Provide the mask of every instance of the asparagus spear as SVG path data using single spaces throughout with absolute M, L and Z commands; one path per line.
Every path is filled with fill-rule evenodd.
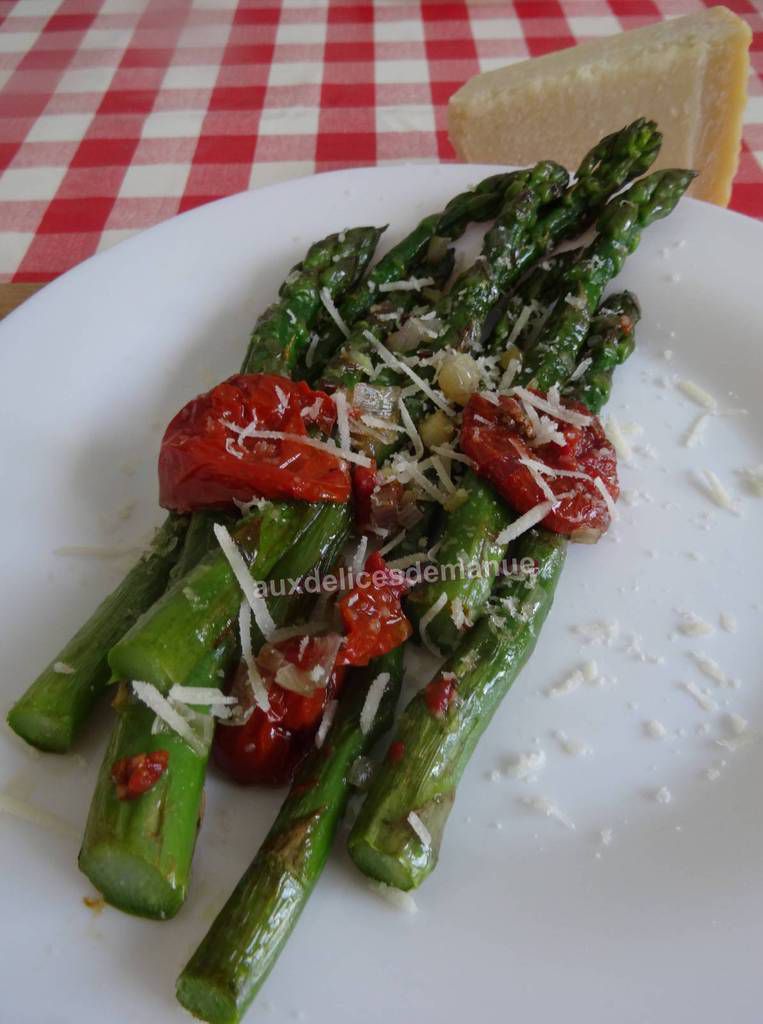
M 495 609 L 481 618 L 442 667 L 455 677 L 455 698 L 442 717 L 432 714 L 423 689 L 412 699 L 398 722 L 395 743 L 402 744 L 403 758 L 395 764 L 385 760 L 377 774 L 350 835 L 347 847 L 353 860 L 363 873 L 402 890 L 417 887 L 436 866 L 443 833 L 461 776 L 479 740 L 500 703 L 532 653 L 551 604 L 566 557 L 567 539 L 537 527 L 520 537 L 513 553 L 517 559 L 529 558 L 537 567 L 537 575 L 530 591 L 524 581 L 500 581 L 495 590 Z M 608 301 L 595 320 L 591 335 L 590 364 L 569 393 L 580 401 L 585 394 L 592 399 L 591 411 L 597 413 L 610 394 L 613 369 L 633 351 L 633 327 L 638 317 L 638 304 L 627 292 Z M 426 845 L 410 825 L 409 814 L 417 813 L 432 838 Z M 515 616 L 506 608 L 520 608 Z
M 351 673 L 335 719 L 321 748 L 316 750 L 304 761 L 272 828 L 252 862 L 178 979 L 177 998 L 194 1016 L 214 1024 L 235 1024 L 241 1019 L 278 958 L 323 869 L 345 809 L 350 789 L 349 771 L 356 758 L 369 750 L 377 738 L 390 728 L 399 693 L 402 674 L 402 651 L 398 649 Z M 361 714 L 371 685 L 384 672 L 390 676 L 371 728 L 365 734 L 361 727 Z
M 108 651 L 165 590 L 170 571 L 179 557 L 189 518 L 171 514 L 160 529 L 151 548 L 12 707 L 8 717 L 9 724 L 25 741 L 46 751 L 67 752 L 110 679 Z M 303 261 L 292 270 L 281 291 L 279 301 L 268 309 L 254 328 L 242 372 L 290 372 L 301 354 L 321 306 L 320 292 L 324 287 L 332 297 L 340 297 L 363 273 L 379 240 L 379 228 L 354 228 L 340 235 L 333 234 L 312 246 Z M 198 539 L 194 527 L 194 540 L 182 559 L 186 566 Z M 55 669 L 62 664 L 75 670 L 63 675 Z
M 621 270 L 626 257 L 637 248 L 643 228 L 670 213 L 694 177 L 692 171 L 662 170 L 634 183 L 624 194 L 611 201 L 597 221 L 598 235 L 558 281 L 560 299 L 536 341 L 525 354 L 518 381 L 546 391 L 555 384 L 562 384 L 570 375 L 606 284 Z M 444 654 L 454 650 L 463 630 L 453 622 L 453 601 L 460 602 L 468 622 L 477 620 L 491 591 L 497 568 L 505 556 L 506 546 L 496 540 L 514 517 L 489 484 L 469 470 L 459 485 L 466 501 L 445 519 L 436 561 L 441 565 L 478 563 L 485 569 L 473 578 L 442 578 L 416 589 L 408 600 L 409 615 L 417 622 L 439 602 L 440 609 L 427 624 L 427 637 Z
M 129 913 L 162 919 L 173 916 L 185 900 L 200 811 L 201 796 L 213 730 L 213 719 L 200 707 L 196 723 L 200 749 L 194 750 L 174 732 L 152 734 L 154 714 L 131 694 L 117 701 L 118 721 L 99 773 L 78 864 L 107 901 Z M 350 531 L 350 512 L 346 506 L 332 505 L 330 510 L 334 529 L 327 533 L 324 521 L 314 515 L 297 540 L 273 566 L 273 553 L 282 548 L 281 534 L 263 540 L 251 567 L 253 574 L 262 579 L 261 568 L 270 563 L 272 580 L 300 579 L 317 565 L 321 572 L 330 569 Z M 123 758 L 160 749 L 169 751 L 168 767 L 151 789 L 132 802 L 118 799 L 111 773 L 113 765 Z M 219 674 L 231 666 L 238 649 L 235 629 L 226 626 L 211 649 L 183 678 L 187 686 L 219 686 Z M 306 595 L 286 595 L 269 600 L 269 611 L 276 625 L 287 625 L 306 611 Z M 256 651 L 264 640 L 253 627 L 253 646 Z

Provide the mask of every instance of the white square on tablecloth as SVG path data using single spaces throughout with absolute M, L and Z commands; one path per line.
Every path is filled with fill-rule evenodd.
M 515 57 L 511 57 L 504 55 L 500 56 L 487 56 L 479 57 L 480 72 L 492 71 L 514 63 L 520 62 L 528 58 L 519 56 Z
M 215 86 L 220 67 L 216 65 L 177 65 L 168 68 L 162 83 L 162 89 L 194 89 L 211 88 Z
M 313 174 L 315 167 L 314 161 L 278 161 L 276 162 L 265 162 L 253 165 L 250 178 L 249 188 L 255 188 Z
M 124 50 L 130 41 L 131 35 L 131 29 L 101 29 L 91 28 L 86 33 L 79 45 L 80 49 L 95 50 Z
M 316 134 L 318 129 L 319 110 L 314 107 L 285 107 L 283 108 L 267 108 L 262 111 L 258 130 L 260 135 Z
M 186 163 L 180 164 L 133 164 L 128 167 L 119 190 L 119 198 L 144 198 L 178 196 L 183 194 L 190 170 L 190 165 Z
M 423 42 L 424 38 L 423 26 L 419 16 L 411 16 L 392 20 L 374 21 L 374 38 L 376 42 Z
M 413 131 L 434 132 L 436 128 L 434 110 L 431 105 L 400 104 L 393 106 L 381 106 L 376 108 L 376 129 L 377 133 L 390 132 L 409 132 Z
M 268 84 L 276 86 L 311 85 L 323 83 L 323 63 L 316 61 L 275 61 L 270 65 Z
M 744 113 L 744 118 L 746 123 L 754 123 L 756 124 L 763 123 L 763 96 L 754 96 L 752 95 L 748 97 Z
M 571 31 L 576 38 L 591 36 L 605 36 L 618 34 L 623 30 L 617 18 L 609 14 L 603 14 L 595 17 L 577 16 L 568 16 L 567 20 Z
M 66 142 L 79 141 L 85 134 L 93 118 L 92 113 L 58 113 L 51 115 L 41 115 L 35 122 L 26 136 L 26 142 Z
M 0 236 L 0 274 L 5 276 L 14 274 L 21 263 L 34 237 L 34 232 L 24 232 L 4 231 Z
M 68 168 L 61 166 L 57 167 L 38 167 L 8 168 L 0 176 L 0 200 L 13 200 L 17 201 L 34 200 L 49 200 L 53 198 Z
M 105 92 L 115 74 L 115 68 L 111 66 L 106 67 L 74 68 L 66 70 L 60 78 L 57 88 L 57 92 L 70 93 Z
M 287 44 L 291 45 L 300 44 L 312 44 L 325 42 L 326 26 L 325 21 L 321 20 L 316 22 L 279 23 L 277 30 L 276 40 L 277 44 Z
M 496 39 L 524 39 L 524 34 L 521 23 L 518 19 L 513 17 L 497 18 L 483 18 L 472 16 L 470 22 L 472 34 L 475 39 L 491 40 Z
M 0 32 L 0 52 L 7 53 L 25 54 L 34 44 L 38 38 L 38 32 Z
M 205 111 L 195 110 L 179 110 L 177 111 L 157 111 L 148 115 L 144 121 L 142 134 L 142 138 L 195 138 L 199 136 L 205 115 Z
M 429 74 L 428 65 L 425 59 L 417 60 L 411 59 L 409 60 L 378 60 L 375 65 L 375 79 L 377 83 L 384 84 L 429 83 Z
M 139 229 L 109 229 L 102 232 L 97 248 L 97 252 L 101 252 L 136 234 Z

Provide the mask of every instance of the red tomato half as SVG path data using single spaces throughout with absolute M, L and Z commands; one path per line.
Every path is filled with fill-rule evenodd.
M 176 414 L 164 434 L 159 457 L 160 504 L 176 512 L 191 512 L 205 508 L 233 506 L 233 500 L 248 501 L 255 497 L 317 501 L 346 502 L 351 494 L 348 465 L 337 457 L 297 441 L 248 437 L 239 432 L 253 425 L 259 431 L 274 431 L 305 437 L 310 425 L 329 435 L 337 418 L 333 400 L 325 393 L 312 390 L 303 382 L 295 382 L 273 374 L 236 375 L 191 401 Z
M 365 575 L 351 591 L 340 600 L 338 605 L 347 636 L 339 655 L 338 664 L 365 666 L 373 659 L 396 648 L 405 642 L 412 633 L 412 627 L 402 608 L 401 597 L 408 589 L 403 576 L 389 569 L 377 551 L 366 560 Z
M 217 725 L 214 741 L 214 755 L 217 763 L 235 781 L 245 784 L 283 785 L 291 779 L 299 763 L 312 746 L 327 703 L 338 695 L 344 680 L 345 668 L 333 665 L 338 645 L 327 637 L 297 638 L 274 645 L 266 645 L 257 657 L 258 665 L 268 689 L 270 711 L 254 707 L 248 720 L 241 726 Z M 329 673 L 328 685 L 316 688 L 310 695 L 299 694 L 278 685 L 275 681 L 277 670 L 288 663 L 307 673 L 318 666 Z M 232 688 L 242 703 L 247 703 L 250 694 L 243 664 L 237 672 Z M 332 664 L 327 666 L 327 655 Z
M 568 495 L 541 521 L 544 527 L 557 533 L 594 539 L 609 527 L 610 513 L 605 498 L 593 482 L 599 477 L 614 502 L 619 495 L 615 450 L 606 437 L 600 421 L 579 402 L 568 400 L 562 403 L 566 409 L 591 417 L 587 425 L 577 426 L 558 420 L 553 421 L 565 440 L 564 446 L 551 442 L 533 447 L 534 429 L 522 405 L 515 397 L 501 396 L 496 404 L 479 395 L 473 395 L 464 411 L 461 441 L 461 450 L 475 462 L 477 474 L 491 482 L 510 506 L 522 514 L 548 498 L 522 460 L 530 460 L 548 467 L 549 474 L 539 473 L 554 495 Z

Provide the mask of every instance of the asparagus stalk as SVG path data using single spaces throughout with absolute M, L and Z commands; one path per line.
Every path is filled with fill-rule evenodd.
M 164 591 L 174 564 L 178 560 L 188 524 L 188 517 L 169 514 L 150 549 L 36 679 L 9 712 L 8 723 L 21 738 L 44 751 L 68 752 L 110 679 L 107 653 Z M 373 255 L 381 230 L 368 227 L 331 235 L 311 246 L 303 262 L 294 268 L 282 288 L 279 301 L 268 309 L 254 328 L 242 372 L 289 372 L 295 365 L 309 339 L 310 331 L 322 306 L 320 291 L 325 288 L 333 298 L 340 297 L 361 276 Z M 195 552 L 203 550 L 207 542 L 198 532 L 203 524 L 196 522 L 181 562 L 189 568 Z M 63 675 L 55 669 L 62 664 L 75 670 Z
M 670 213 L 694 177 L 692 171 L 662 170 L 638 181 L 608 205 L 597 221 L 598 235 L 562 275 L 558 283 L 560 298 L 541 332 L 524 357 L 518 381 L 546 391 L 555 384 L 563 384 L 570 375 L 606 284 L 621 271 L 625 258 L 637 248 L 643 228 Z M 408 600 L 408 612 L 417 623 L 439 601 L 442 609 L 428 622 L 427 636 L 443 655 L 454 651 L 464 627 L 456 627 L 452 617 L 453 601 L 460 601 L 468 622 L 477 620 L 490 594 L 497 570 L 506 553 L 506 546 L 496 540 L 514 517 L 487 482 L 468 470 L 460 485 L 466 501 L 446 518 L 441 532 L 437 561 L 441 565 L 479 563 L 484 569 L 473 578 L 440 579 L 416 589 Z
M 347 842 L 350 855 L 363 873 L 401 889 L 417 888 L 436 866 L 444 830 L 461 776 L 479 740 L 500 703 L 532 653 L 551 605 L 566 556 L 567 539 L 537 527 L 520 537 L 513 552 L 517 559 L 529 558 L 538 568 L 532 589 L 528 590 L 525 581 L 500 581 L 495 590 L 496 612 L 485 613 L 446 662 L 442 671 L 454 674 L 456 696 L 442 717 L 432 714 L 423 689 L 412 699 L 398 722 L 395 741 L 404 751 L 402 759 L 394 764 L 386 759 L 376 776 Z M 633 328 L 639 315 L 638 304 L 628 292 L 610 299 L 595 318 L 591 331 L 590 364 L 568 393 L 579 400 L 588 395 L 597 413 L 609 396 L 614 368 L 633 351 Z M 432 838 L 427 845 L 409 825 L 409 814 L 418 814 Z M 519 607 L 520 615 L 513 616 L 506 608 Z
M 106 654 L 110 646 L 125 633 L 143 610 L 154 602 L 164 590 L 180 551 L 188 524 L 187 517 L 169 516 L 158 531 L 150 549 L 130 571 L 121 583 L 99 606 L 88 620 L 67 643 L 10 710 L 7 720 L 12 729 L 30 744 L 45 751 L 62 753 L 69 750 L 80 728 L 109 679 Z
M 335 719 L 322 747 L 314 751 L 303 763 L 272 828 L 252 862 L 178 979 L 177 998 L 195 1017 L 216 1024 L 233 1024 L 240 1021 L 280 955 L 325 865 L 350 792 L 349 771 L 357 757 L 367 752 L 378 737 L 391 727 L 402 675 L 402 651 L 398 649 L 351 673 Z M 361 730 L 361 714 L 371 685 L 384 671 L 390 677 L 369 732 Z
M 118 720 L 98 776 L 79 859 L 79 866 L 108 902 L 131 914 L 162 919 L 174 916 L 186 897 L 200 811 L 202 791 L 214 724 L 206 709 L 197 708 L 196 728 L 200 749 L 195 751 L 173 732 L 151 733 L 155 715 L 132 695 L 123 695 L 117 703 Z M 300 579 L 316 566 L 326 572 L 334 562 L 349 533 L 350 515 L 348 507 L 336 505 L 330 507 L 334 529 L 327 533 L 324 521 L 314 516 L 297 541 L 272 568 L 269 575 L 272 580 Z M 153 787 L 133 802 L 118 799 L 110 770 L 119 759 L 159 749 L 169 751 L 168 767 Z M 234 628 L 224 629 L 211 649 L 184 678 L 186 686 L 219 686 L 220 678 L 232 664 L 239 648 Z M 306 595 L 286 595 L 269 600 L 269 612 L 277 625 L 289 624 L 306 611 Z M 252 563 L 252 572 L 261 579 L 260 567 L 273 560 L 262 548 Z M 253 646 L 256 651 L 264 640 L 253 627 Z M 268 549 L 274 552 L 282 537 L 271 536 Z

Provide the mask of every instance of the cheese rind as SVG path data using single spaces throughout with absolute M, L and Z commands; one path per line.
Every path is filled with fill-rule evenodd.
M 692 196 L 726 206 L 739 157 L 742 117 L 746 99 L 750 30 L 746 23 L 723 6 L 588 43 L 475 76 L 451 97 L 448 109 L 449 134 L 460 158 L 468 162 L 524 165 L 545 157 L 575 168 L 587 150 L 603 136 L 643 115 L 657 121 L 665 140 L 654 168 L 684 166 L 700 171 L 690 190 Z

